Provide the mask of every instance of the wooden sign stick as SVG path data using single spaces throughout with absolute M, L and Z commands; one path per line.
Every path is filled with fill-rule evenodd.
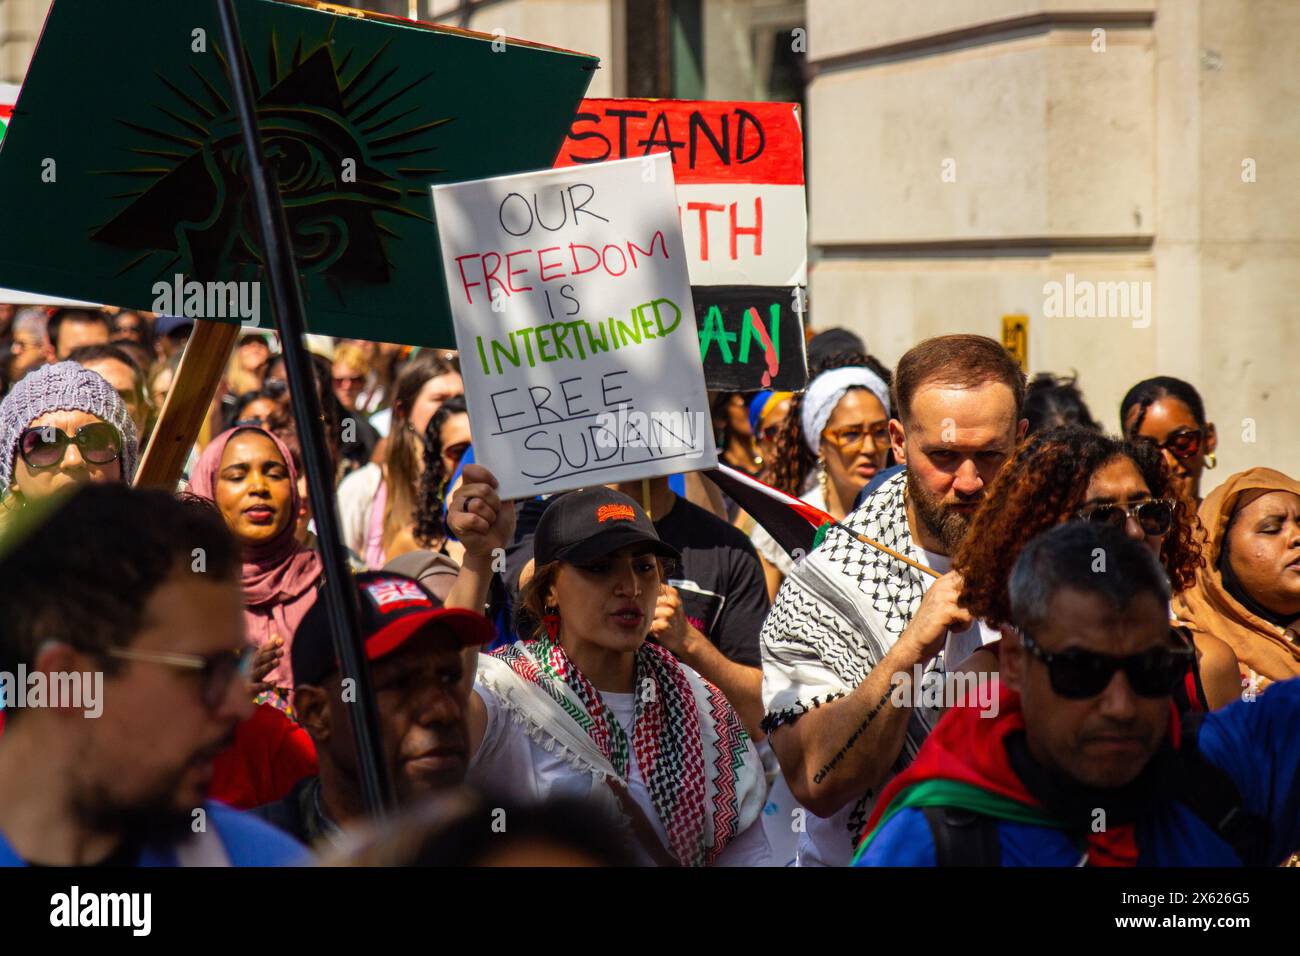
M 188 340 L 166 400 L 137 470 L 134 486 L 142 488 L 155 487 L 170 491 L 174 490 L 183 473 L 185 462 L 205 420 L 236 342 L 243 328 L 237 324 L 198 319 Z

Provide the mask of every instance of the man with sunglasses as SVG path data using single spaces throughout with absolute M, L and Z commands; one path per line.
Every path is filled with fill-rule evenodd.
M 88 866 L 181 865 L 288 865 L 306 857 L 302 846 L 255 818 L 207 800 L 214 759 L 233 739 L 237 725 L 252 713 L 240 585 L 241 555 L 217 511 L 204 503 L 112 484 L 84 486 L 69 498 L 28 508 L 0 541 L 0 672 L 44 674 L 50 687 L 64 674 L 102 673 L 102 711 L 92 719 L 81 708 L 25 706 L 8 710 L 0 747 L 0 865 Z
M 1150 551 L 1117 529 L 1101 523 L 1069 522 L 1034 539 L 1019 556 L 1009 586 L 1014 627 L 1005 628 L 1000 709 L 993 719 L 981 719 L 979 707 L 956 707 L 942 718 L 908 770 L 886 788 L 867 827 L 856 865 L 1214 866 L 1277 865 L 1300 845 L 1300 747 L 1292 731 L 1300 717 L 1300 680 L 1281 683 L 1273 700 L 1241 701 L 1202 717 L 1180 715 L 1171 698 L 1189 663 L 1190 651 L 1171 634 L 1166 612 L 1170 591 L 1163 571 Z

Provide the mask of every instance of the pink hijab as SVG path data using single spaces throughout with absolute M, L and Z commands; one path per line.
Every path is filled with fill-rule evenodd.
M 265 543 L 243 548 L 242 585 L 244 593 L 246 632 L 250 641 L 260 647 L 277 634 L 284 641 L 281 662 L 266 679 L 278 686 L 292 688 L 290 651 L 293 634 L 301 620 L 316 599 L 316 586 L 322 574 L 322 563 L 317 553 L 301 545 L 294 536 L 296 517 L 301 506 L 296 470 L 288 447 L 276 436 L 259 428 L 239 427 L 224 432 L 210 442 L 198 459 L 189 483 L 189 492 L 215 502 L 215 493 L 220 464 L 227 445 L 235 434 L 245 431 L 255 431 L 271 439 L 286 464 L 291 490 L 289 522 L 279 534 Z

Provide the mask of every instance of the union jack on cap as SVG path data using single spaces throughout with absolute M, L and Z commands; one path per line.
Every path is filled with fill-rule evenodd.
M 400 608 L 416 606 L 433 607 L 428 595 L 416 581 L 393 578 L 387 578 L 368 583 L 364 587 L 374 601 L 380 611 L 386 613 Z

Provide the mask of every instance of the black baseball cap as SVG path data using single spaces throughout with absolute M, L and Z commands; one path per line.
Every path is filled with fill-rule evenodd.
M 412 637 L 435 626 L 455 636 L 465 646 L 488 644 L 496 637 L 495 627 L 482 615 L 466 609 L 448 608 L 415 578 L 389 571 L 371 571 L 355 575 L 353 580 L 359 594 L 360 622 L 368 661 L 374 661 L 393 653 Z M 338 666 L 324 597 L 318 597 L 295 631 L 291 647 L 291 664 L 295 686 L 320 683 L 336 671 Z
M 633 499 L 619 492 L 603 487 L 595 487 L 563 494 L 549 505 L 539 520 L 534 537 L 534 559 L 537 566 L 560 560 L 571 563 L 584 563 L 631 545 L 646 544 L 652 552 L 666 558 L 680 559 L 680 552 L 661 540 L 651 520 Z

